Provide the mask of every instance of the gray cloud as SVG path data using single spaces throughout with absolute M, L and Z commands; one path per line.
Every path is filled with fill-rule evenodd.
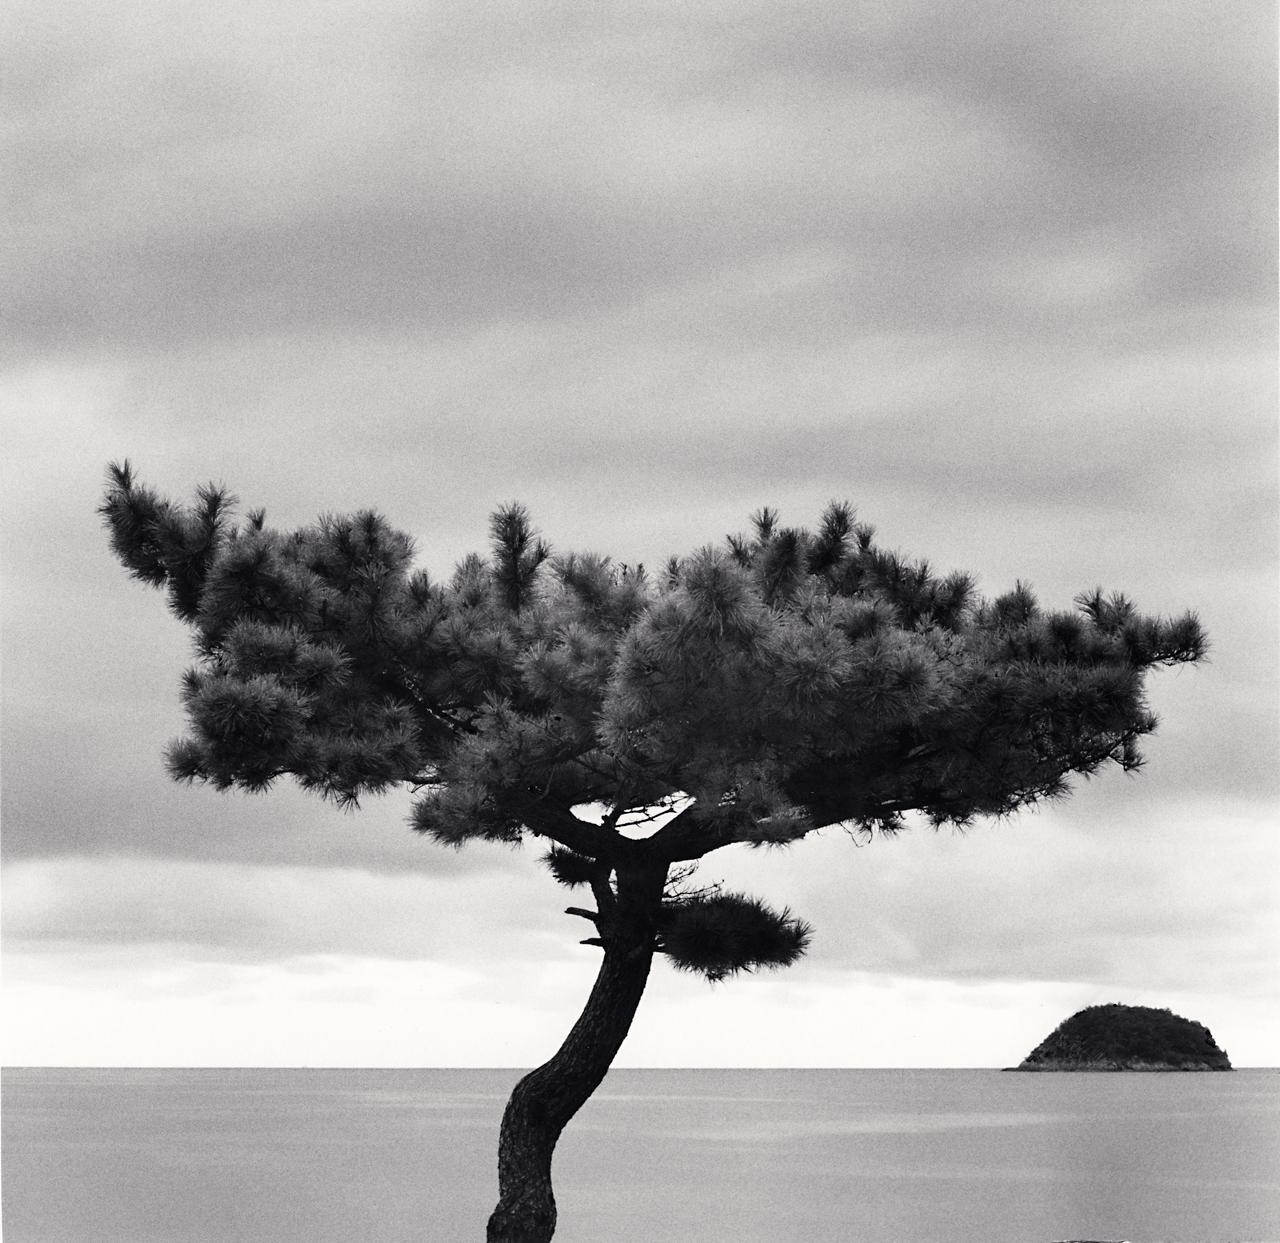
M 333 36 L 256 13 L 246 27 L 266 36 L 252 49 L 234 26 L 160 11 L 96 32 L 103 42 L 33 36 L 41 75 L 16 74 L 18 205 L 29 242 L 9 276 L 15 336 L 29 346 L 148 345 L 343 325 L 417 324 L 435 329 L 522 315 L 551 318 L 611 308 L 745 254 L 763 256 L 822 245 L 841 258 L 840 291 L 825 313 L 846 331 L 1016 323 L 1003 289 L 985 289 L 979 267 L 996 262 L 1031 268 L 1045 255 L 1067 277 L 1092 255 L 1130 269 L 1128 307 L 1272 301 L 1271 132 L 1269 40 L 1246 22 L 1231 28 L 1198 3 L 1171 7 L 1155 32 L 1108 6 L 1029 14 L 988 4 L 974 11 L 903 5 L 879 25 L 822 5 L 779 14 L 744 4 L 733 21 L 597 18 L 529 23 L 468 13 L 332 11 Z M 1040 309 L 1052 322 L 1072 322 L 1071 306 Z M 269 54 L 271 39 L 290 40 L 286 57 Z
M 1273 842 L 1261 843 L 1269 822 L 1243 804 L 1216 806 L 1116 805 L 1097 789 L 1079 794 L 1075 803 L 961 834 L 917 829 L 895 840 L 857 846 L 833 833 L 806 843 L 785 857 L 740 855 L 723 863 L 734 883 L 780 898 L 796 893 L 798 910 L 816 925 L 811 957 L 817 969 L 848 969 L 965 981 L 1034 980 L 1090 983 L 1125 988 L 1188 988 L 1275 997 L 1273 974 L 1267 969 L 1280 944 L 1273 885 L 1280 858 Z
M 1040 981 L 1132 989 L 1188 990 L 1276 1000 L 1271 964 L 1280 941 L 1272 881 L 1280 856 L 1273 845 L 1257 850 L 1264 822 L 1244 806 L 1174 811 L 1143 806 L 1119 814 L 1096 794 L 1072 812 L 1052 811 L 962 835 L 921 830 L 862 846 L 829 832 L 788 852 L 738 850 L 706 860 L 698 880 L 724 879 L 778 904 L 789 903 L 816 927 L 812 953 L 786 977 L 797 984 L 833 985 L 847 972 L 972 984 Z M 82 856 L 14 862 L 6 869 L 5 936 L 11 950 L 31 954 L 86 953 L 94 947 L 162 947 L 186 961 L 274 962 L 325 954 L 479 965 L 487 976 L 541 960 L 581 964 L 577 922 L 562 915 L 552 880 L 532 867 L 510 868 L 507 854 L 481 884 L 475 876 L 373 873 L 361 867 L 301 866 Z
M 577 921 L 554 916 L 554 883 L 548 876 L 513 872 L 499 865 L 482 888 L 457 883 L 458 876 L 394 876 L 363 869 L 161 860 L 124 856 L 66 858 L 13 863 L 5 872 L 5 937 L 15 951 L 57 953 L 94 947 L 166 946 L 192 961 L 277 961 L 297 956 L 337 954 L 453 963 L 501 956 L 503 943 L 517 942 L 531 958 L 572 952 Z

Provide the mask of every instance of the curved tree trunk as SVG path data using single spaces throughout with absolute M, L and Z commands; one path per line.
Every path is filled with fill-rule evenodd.
M 666 866 L 618 873 L 618 906 L 607 918 L 601 913 L 601 938 L 605 944 L 603 961 L 583 1012 L 557 1052 L 544 1064 L 526 1075 L 516 1086 L 504 1112 L 499 1139 L 499 1201 L 488 1222 L 487 1243 L 547 1243 L 554 1234 L 557 1214 L 551 1179 L 553 1150 L 565 1126 L 601 1083 L 626 1036 L 644 990 L 652 961 L 656 921 L 666 874 Z

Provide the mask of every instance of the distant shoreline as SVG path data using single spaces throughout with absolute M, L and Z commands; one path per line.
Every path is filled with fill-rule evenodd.
M 1043 1073 L 1129 1073 L 1229 1072 L 1235 1069 L 1230 1066 L 1212 1065 L 1208 1063 L 1188 1063 L 1178 1064 L 1137 1061 L 1126 1064 L 1104 1061 L 1064 1061 L 1055 1063 L 1045 1062 L 1007 1067 L 1002 1068 L 1002 1072 Z

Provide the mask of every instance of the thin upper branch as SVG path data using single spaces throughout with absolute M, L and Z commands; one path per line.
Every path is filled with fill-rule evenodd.
M 674 863 L 698 859 L 721 847 L 749 840 L 745 835 L 738 835 L 731 824 L 717 820 L 709 822 L 698 814 L 699 808 L 694 804 L 678 813 L 653 835 L 633 843 L 644 848 L 644 856 L 655 862 Z
M 593 824 L 581 820 L 569 810 L 544 801 L 532 801 L 520 812 L 529 830 L 581 855 L 615 865 L 633 854 L 631 848 L 638 844 L 626 838 L 610 826 Z

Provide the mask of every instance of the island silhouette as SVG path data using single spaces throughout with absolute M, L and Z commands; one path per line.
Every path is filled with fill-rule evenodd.
M 1114 1003 L 1083 1008 L 1060 1024 L 1017 1066 L 1006 1069 L 1022 1071 L 1211 1071 L 1232 1069 L 1226 1052 L 1219 1048 L 1207 1026 L 1162 1009 Z

